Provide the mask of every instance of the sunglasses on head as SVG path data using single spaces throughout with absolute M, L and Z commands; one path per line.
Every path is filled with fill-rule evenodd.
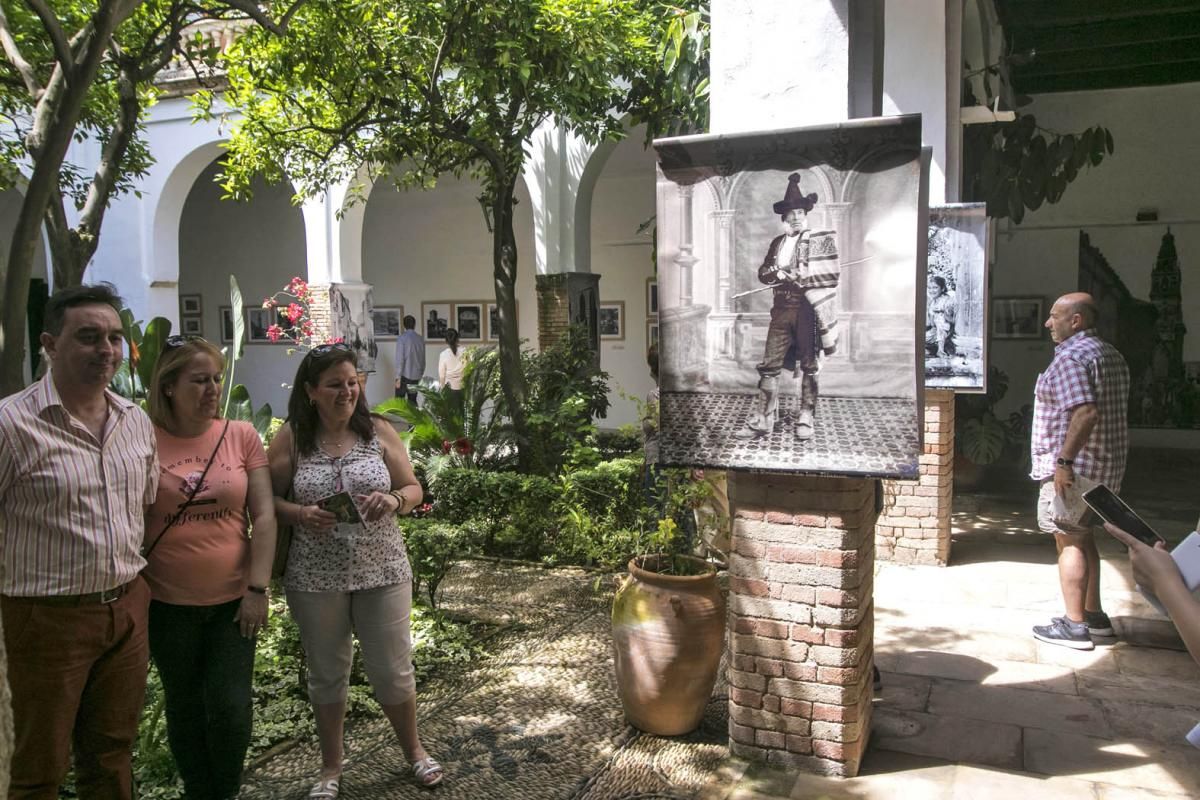
M 315 356 L 321 356 L 335 351 L 346 352 L 352 352 L 352 348 L 343 342 L 334 342 L 325 344 L 319 345 L 311 349 L 310 353 Z
M 184 346 L 186 344 L 197 341 L 203 341 L 203 337 L 195 335 L 177 335 L 168 336 L 164 341 L 163 346 L 163 351 L 169 350 Z

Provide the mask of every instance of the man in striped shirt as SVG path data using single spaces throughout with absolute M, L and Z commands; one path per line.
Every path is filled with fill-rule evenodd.
M 1078 495 L 1077 475 L 1119 491 L 1125 468 L 1128 446 L 1127 422 L 1130 372 L 1120 352 L 1096 335 L 1097 310 L 1090 294 L 1074 292 L 1057 299 L 1045 324 L 1057 346 L 1052 362 L 1037 380 L 1031 445 L 1032 463 L 1031 477 L 1041 482 L 1038 505 L 1038 522 L 1040 529 L 1055 536 L 1058 553 L 1058 565 L 1066 615 L 1054 618 L 1049 625 L 1033 626 L 1035 639 L 1084 651 L 1094 648 L 1090 635 L 1113 636 L 1111 622 L 1102 609 L 1099 584 L 1100 559 L 1089 523 L 1090 511 L 1073 524 L 1054 517 L 1054 498 Z
M 118 311 L 122 302 L 110 285 L 67 288 L 52 295 L 45 310 L 45 329 L 40 338 L 52 367 L 42 380 L 0 402 L 0 552 L 3 562 L 0 603 L 13 702 L 15 743 L 9 798 L 55 798 L 74 750 L 76 786 L 80 798 L 128 798 L 132 797 L 131 752 L 144 695 L 148 657 L 147 633 L 148 589 L 141 577 L 144 508 L 154 502 L 158 476 L 155 439 L 149 418 L 140 408 L 106 389 L 122 356 L 124 337 Z

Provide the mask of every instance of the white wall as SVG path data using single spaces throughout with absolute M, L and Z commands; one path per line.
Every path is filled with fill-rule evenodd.
M 445 176 L 432 191 L 398 191 L 384 180 L 374 187 L 367 202 L 362 237 L 363 281 L 373 285 L 374 306 L 403 306 L 405 313 L 417 318 L 419 332 L 423 332 L 422 302 L 495 302 L 493 275 L 492 240 L 477 199 L 481 188 L 476 181 Z M 537 347 L 537 313 L 531 205 L 523 184 L 518 182 L 514 224 L 518 254 L 517 280 L 518 330 L 530 347 Z M 372 405 L 394 396 L 394 341 L 382 341 L 379 348 L 377 371 L 368 384 L 367 399 Z M 427 342 L 426 374 L 436 379 L 438 354 L 447 346 L 444 341 Z
M 219 169 L 215 161 L 202 172 L 186 197 L 179 233 L 179 294 L 201 293 L 205 337 L 220 344 L 220 306 L 229 306 L 229 274 L 236 275 L 247 309 L 259 307 L 263 299 L 284 287 L 293 276 L 306 276 L 304 228 L 300 210 L 291 204 L 292 189 L 286 185 L 269 185 L 257 178 L 252 185 L 254 199 L 246 203 L 221 200 L 222 190 L 212 181 Z M 236 368 L 235 383 L 245 383 L 255 407 L 269 401 L 276 416 L 285 416 L 289 391 L 281 384 L 290 383 L 300 362 L 300 354 L 289 356 L 285 344 L 247 343 Z
M 1061 132 L 1077 132 L 1099 123 L 1114 134 L 1115 152 L 1098 166 L 1086 170 L 1068 188 L 1061 201 L 1027 214 L 1021 225 L 1002 222 L 997 229 L 996 262 L 993 272 L 992 295 L 1040 295 L 1049 303 L 1062 294 L 1077 289 L 1079 230 L 1085 230 L 1135 297 L 1148 300 L 1151 270 L 1168 223 L 1174 234 L 1182 271 L 1184 321 L 1190 332 L 1185 341 L 1184 360 L 1200 360 L 1200 190 L 1200 153 L 1194 143 L 1200 123 L 1200 82 L 1174 86 L 1040 95 L 1029 109 L 1042 127 Z M 1001 410 L 1006 413 L 1032 400 L 1033 382 L 1052 355 L 1052 344 L 1047 337 L 1039 342 L 992 340 L 991 363 L 1010 374 L 1010 390 Z M 1135 213 L 1143 207 L 1158 208 L 1159 223 L 1136 224 Z
M 609 157 L 596 183 L 592 204 L 591 225 L 591 271 L 601 275 L 599 289 L 601 302 L 624 301 L 625 335 L 623 340 L 602 340 L 601 345 L 601 367 L 610 374 L 610 409 L 606 419 L 598 422 L 601 427 L 613 428 L 638 422 L 637 406 L 633 398 L 643 399 L 654 385 L 646 363 L 647 337 L 647 281 L 654 273 L 650 234 L 637 235 L 638 227 L 655 215 L 655 159 L 653 153 L 643 147 L 645 130 L 639 127 L 618 144 Z

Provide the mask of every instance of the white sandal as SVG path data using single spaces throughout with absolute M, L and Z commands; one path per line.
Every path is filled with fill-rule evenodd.
M 339 777 L 323 779 L 314 784 L 308 795 L 309 800 L 334 800 L 338 797 L 339 789 Z
M 440 784 L 444 777 L 444 771 L 442 767 L 433 757 L 428 756 L 415 762 L 412 764 L 413 773 L 417 780 L 423 787 L 432 788 Z

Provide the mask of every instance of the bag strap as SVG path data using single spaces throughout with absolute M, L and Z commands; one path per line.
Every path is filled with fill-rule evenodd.
M 192 487 L 185 502 L 179 508 L 174 515 L 170 517 L 161 531 L 150 546 L 144 550 L 143 555 L 147 560 L 166 532 L 176 524 L 186 510 L 192 503 L 212 465 L 215 461 L 217 453 L 226 436 L 229 426 L 229 419 L 225 421 L 221 434 L 199 479 Z

